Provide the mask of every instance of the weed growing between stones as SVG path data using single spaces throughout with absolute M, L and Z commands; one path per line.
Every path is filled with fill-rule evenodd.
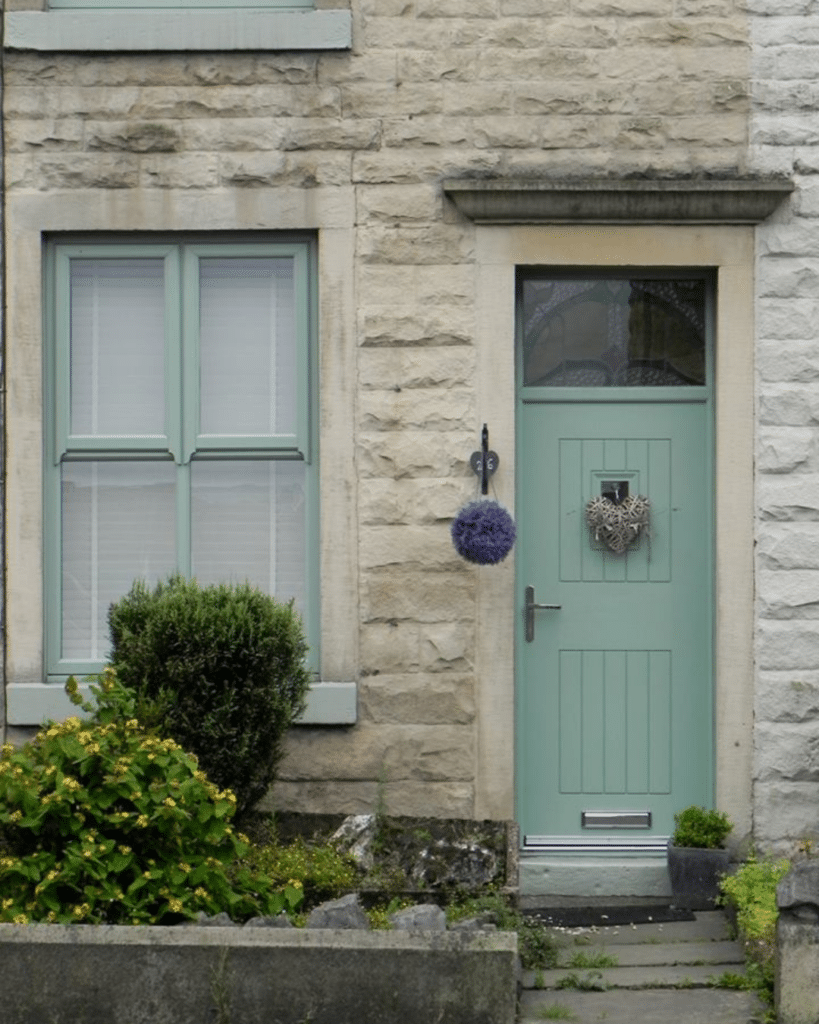
M 776 886 L 790 869 L 790 863 L 787 859 L 774 860 L 767 858 L 760 861 L 752 854 L 733 875 L 726 876 L 721 883 L 721 901 L 735 915 L 736 925 L 746 955 L 748 987 L 756 989 L 768 1006 L 773 1007 L 776 954 L 776 923 L 778 915 L 776 900 Z
M 556 968 L 558 964 L 560 947 L 548 929 L 529 920 L 510 905 L 500 893 L 489 893 L 481 896 L 461 900 L 447 907 L 447 920 L 451 923 L 463 918 L 489 916 L 500 930 L 517 931 L 519 953 L 523 970 L 539 970 Z
M 583 991 L 606 991 L 608 987 L 602 975 L 599 971 L 591 971 L 582 976 L 573 972 L 558 980 L 555 984 L 555 989 L 573 989 Z
M 566 964 L 562 965 L 569 968 L 586 969 L 596 969 L 618 967 L 618 962 L 617 958 L 604 953 L 588 954 L 584 952 L 578 952 L 573 955 Z
M 547 1006 L 542 1006 L 537 1009 L 536 1014 L 539 1019 L 554 1021 L 574 1021 L 578 1019 L 574 1013 L 569 1008 L 562 1004 L 554 1003 Z

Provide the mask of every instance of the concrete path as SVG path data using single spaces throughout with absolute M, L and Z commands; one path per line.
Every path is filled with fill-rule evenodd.
M 559 969 L 524 973 L 519 1024 L 541 1024 L 545 1020 L 562 1020 L 585 1024 L 668 1024 L 747 1024 L 764 1020 L 765 1009 L 754 993 L 725 987 L 731 976 L 745 975 L 744 960 L 739 944 L 730 940 L 723 912 L 701 912 L 693 922 L 615 926 L 590 929 L 551 929 L 563 948 Z

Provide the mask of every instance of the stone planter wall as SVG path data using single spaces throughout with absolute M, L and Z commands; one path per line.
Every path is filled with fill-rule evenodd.
M 810 861 L 797 864 L 777 886 L 777 903 L 779 910 L 777 925 L 777 964 L 775 988 L 776 1008 L 778 1024 L 814 1024 L 819 1018 L 819 863 Z
M 172 927 L 0 925 L 0 961 L 3 965 L 4 990 L 2 1020 L 7 1024 L 199 1024 L 216 1019 L 234 1024 L 339 1024 L 340 1020 L 368 1024 L 446 1020 L 448 1024 L 514 1024 L 517 989 L 517 939 L 514 933 L 470 932 L 367 932 L 346 930 L 176 926 Z

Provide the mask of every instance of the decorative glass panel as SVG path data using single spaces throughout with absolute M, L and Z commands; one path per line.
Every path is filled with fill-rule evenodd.
M 97 461 L 93 462 L 65 462 L 62 467 L 62 658 L 89 660 L 106 659 L 110 646 L 107 617 L 110 604 L 127 593 L 136 577 L 153 584 L 176 568 L 175 519 L 175 467 L 171 462 Z
M 165 318 L 164 261 L 156 258 L 126 259 L 97 258 L 71 260 L 70 368 L 71 434 L 96 436 L 161 435 L 165 433 L 164 387 Z
M 692 386 L 705 384 L 705 307 L 706 283 L 702 278 L 684 279 L 589 279 L 545 278 L 533 276 L 523 280 L 523 383 L 527 386 L 579 387 L 632 386 Z
M 293 261 L 289 258 L 254 258 L 228 257 L 201 259 L 200 264 L 200 432 L 207 435 L 263 435 L 294 434 L 296 429 L 296 352 Z
M 300 461 L 245 460 L 233 462 L 215 461 L 193 461 L 191 467 L 192 573 L 201 584 L 246 581 L 281 600 L 295 599 L 297 607 L 304 609 L 305 591 L 305 464 Z

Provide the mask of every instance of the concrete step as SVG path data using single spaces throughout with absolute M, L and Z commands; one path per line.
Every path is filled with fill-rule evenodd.
M 636 944 L 656 942 L 696 942 L 725 941 L 731 938 L 728 923 L 722 911 L 696 912 L 694 921 L 624 925 L 584 928 L 572 928 L 556 927 L 549 930 L 561 944 L 572 944 L 579 947 L 585 945 L 606 945 L 616 942 L 620 944 Z
M 543 1020 L 563 1020 L 583 1024 L 692 1024 L 756 1024 L 764 1019 L 764 1008 L 754 993 L 720 989 L 700 989 L 683 990 L 655 989 L 638 991 L 623 989 L 604 992 L 552 991 L 524 992 L 520 1006 L 519 1024 L 543 1024 Z
M 667 1021 L 683 1024 L 746 1024 L 764 1019 L 765 1009 L 755 993 L 717 986 L 729 976 L 745 976 L 745 962 L 740 945 L 729 938 L 729 929 L 722 911 L 698 913 L 695 921 L 581 929 L 551 929 L 561 948 L 559 969 L 522 972 L 523 990 L 520 1003 L 520 1024 L 553 1019 L 611 1024 L 662 1024 Z M 594 964 L 594 959 L 608 957 L 616 963 L 615 967 L 571 966 L 572 962 Z
M 722 964 L 694 965 L 682 963 L 673 965 L 626 966 L 610 967 L 561 968 L 533 973 L 530 987 L 542 989 L 560 989 L 566 986 L 588 987 L 594 989 L 628 988 L 633 989 L 650 988 L 711 987 L 725 972 L 737 976 L 744 976 L 744 964 Z

